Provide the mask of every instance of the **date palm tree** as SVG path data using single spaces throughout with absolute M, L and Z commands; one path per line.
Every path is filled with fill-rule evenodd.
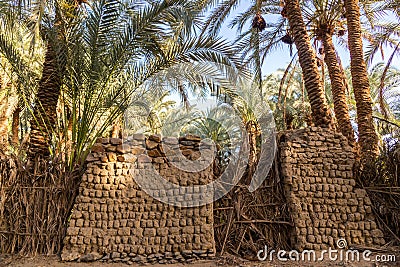
M 250 66 L 252 73 L 253 71 L 254 84 L 259 90 L 259 95 L 263 96 L 262 87 L 262 63 L 261 46 L 263 30 L 266 28 L 266 22 L 262 16 L 267 10 L 266 1 L 258 0 L 251 0 L 248 6 L 248 10 L 239 16 L 232 20 L 231 25 L 232 27 L 236 27 L 240 33 L 235 43 L 245 43 L 245 45 L 237 45 L 238 52 L 242 52 L 246 49 L 246 53 L 242 53 L 243 66 Z M 213 35 L 218 34 L 222 25 L 227 19 L 229 15 L 242 1 L 238 0 L 231 0 L 227 1 L 217 1 L 217 7 L 211 10 L 211 13 L 207 19 L 203 28 L 203 34 L 206 32 Z M 251 29 L 242 32 L 245 23 L 251 23 Z M 211 8 L 215 1 L 208 1 L 204 8 Z
M 293 36 L 295 45 L 297 47 L 300 65 L 303 72 L 305 86 L 311 106 L 313 120 L 315 125 L 323 127 L 332 127 L 332 117 L 329 109 L 326 103 L 325 96 L 321 81 L 320 75 L 318 70 L 316 56 L 311 44 L 302 15 L 301 9 L 298 0 L 287 0 L 285 3 L 285 8 L 290 27 L 290 30 Z
M 84 160 L 91 146 L 110 126 L 114 121 L 122 116 L 125 110 L 133 105 L 146 106 L 142 99 L 150 98 L 152 94 L 159 97 L 167 90 L 178 90 L 179 83 L 196 78 L 206 84 L 208 79 L 202 78 L 211 75 L 209 68 L 212 63 L 229 66 L 233 69 L 238 65 L 234 55 L 234 51 L 227 42 L 213 36 L 197 37 L 192 30 L 199 14 L 197 3 L 180 0 L 168 0 L 158 2 L 150 1 L 139 9 L 133 5 L 120 6 L 116 9 L 108 10 L 109 1 L 99 1 L 92 3 L 91 10 L 88 16 L 82 18 L 78 28 L 71 37 L 71 45 L 66 47 L 69 58 L 66 65 L 65 88 L 62 94 L 64 109 L 60 128 L 66 129 L 70 120 L 72 124 L 71 141 L 74 153 L 70 153 L 70 163 Z M 179 69 L 180 63 L 186 63 L 185 68 Z
M 207 36 L 200 38 L 193 35 L 198 22 L 197 16 L 202 13 L 198 3 L 179 0 L 171 1 L 145 1 L 139 8 L 128 1 L 97 1 L 83 7 L 69 6 L 60 8 L 60 17 L 65 18 L 63 24 L 57 25 L 61 30 L 54 30 L 54 21 L 41 22 L 39 28 L 45 27 L 48 40 L 41 79 L 37 79 L 31 88 L 37 88 L 37 97 L 34 102 L 32 114 L 31 156 L 59 149 L 59 138 L 66 138 L 66 132 L 59 137 L 57 133 L 73 129 L 69 143 L 74 144 L 75 155 L 71 156 L 71 164 L 75 159 L 82 160 L 96 137 L 102 134 L 113 120 L 120 116 L 133 99 L 140 99 L 140 87 L 155 74 L 180 62 L 211 62 L 223 64 L 235 68 L 236 63 L 234 53 L 227 43 L 219 38 Z M 0 52 L 12 60 L 14 55 L 1 47 Z M 209 75 L 204 68 L 196 71 L 198 76 Z M 16 62 L 13 66 L 17 69 L 27 65 Z M 45 12 L 55 9 L 45 8 Z M 27 106 L 33 105 L 30 101 Z
M 351 59 L 351 67 L 352 81 L 355 97 L 357 101 L 357 120 L 359 132 L 359 136 L 360 154 L 362 162 L 372 161 L 379 154 L 378 138 L 373 121 L 372 112 L 372 104 L 371 95 L 366 63 L 364 60 L 362 36 L 361 35 L 360 9 L 358 0 L 344 0 L 348 31 L 348 41 Z
M 343 17 L 343 13 L 342 2 L 335 0 L 320 0 L 318 1 L 314 1 L 310 4 L 304 4 L 302 7 L 302 11 L 304 19 L 309 26 L 311 35 L 314 40 L 315 46 L 319 40 L 323 45 L 318 49 L 319 53 L 327 66 L 331 85 L 331 89 L 334 106 L 334 111 L 338 129 L 345 136 L 346 136 L 351 146 L 355 146 L 355 140 L 354 131 L 350 121 L 348 102 L 346 91 L 346 78 L 333 42 L 333 38 L 336 34 L 339 38 L 345 35 L 345 27 Z
M 376 54 L 380 51 L 383 59 L 384 59 L 384 53 L 383 47 L 386 47 L 391 53 L 386 62 L 386 66 L 382 70 L 380 74 L 379 93 L 378 95 L 379 97 L 380 108 L 385 119 L 389 119 L 389 113 L 385 105 L 384 92 L 387 86 L 386 78 L 391 74 L 391 67 L 395 56 L 400 54 L 400 41 L 399 37 L 400 33 L 400 23 L 395 21 L 388 21 L 390 22 L 377 23 L 371 33 L 372 37 L 370 42 L 365 53 L 366 60 L 368 65 L 371 65 Z M 384 3 L 382 7 L 380 4 L 376 9 L 390 11 L 394 8 L 399 6 L 399 4 L 391 3 L 390 1 Z M 371 86 L 372 92 L 374 86 Z M 400 17 L 398 13 L 396 17 Z M 373 69 L 377 69 L 375 65 Z M 390 85 L 393 83 L 389 83 L 389 87 Z
M 288 68 L 284 69 L 279 69 L 275 72 L 269 75 L 264 79 L 263 83 L 265 94 L 265 98 L 268 99 L 268 103 L 271 103 L 271 108 L 274 112 L 274 116 L 276 123 L 277 130 L 281 131 L 284 130 L 301 128 L 310 125 L 311 117 L 311 112 L 304 86 L 302 71 L 297 61 L 295 64 L 289 64 Z
M 397 104 L 400 97 L 400 91 L 397 89 L 400 85 L 400 71 L 393 67 L 387 67 L 387 64 L 379 63 L 372 67 L 369 73 L 369 77 L 371 90 L 371 95 L 373 103 L 373 116 L 377 124 L 377 132 L 380 139 L 385 135 L 391 135 L 396 132 L 400 132 L 399 107 L 395 105 Z
M 57 107 L 61 91 L 63 76 L 65 72 L 66 48 L 65 48 L 68 37 L 69 28 L 73 27 L 74 21 L 80 14 L 79 4 L 84 2 L 72 0 L 54 1 L 53 6 L 49 3 L 39 3 L 47 8 L 48 14 L 44 13 L 43 9 L 39 13 L 43 12 L 40 16 L 54 16 L 54 20 L 48 19 L 44 19 L 40 22 L 42 31 L 41 35 L 46 43 L 46 47 L 44 59 L 42 75 L 38 83 L 38 87 L 32 112 L 33 116 L 30 122 L 31 127 L 28 154 L 28 158 L 33 159 L 37 157 L 45 157 L 49 156 L 51 151 L 50 147 L 52 135 L 56 128 L 57 116 Z
M 372 106 L 373 112 L 373 117 L 377 125 L 377 132 L 380 139 L 386 135 L 392 135 L 394 132 L 399 131 L 400 124 L 399 117 L 399 107 L 397 104 L 400 97 L 400 92 L 398 88 L 400 84 L 400 71 L 393 67 L 387 68 L 387 64 L 383 62 L 372 65 L 369 74 L 369 79 L 371 91 Z M 354 94 L 351 94 L 350 103 L 352 107 L 352 113 L 356 115 L 356 99 L 354 98 Z M 350 68 L 346 70 L 347 79 L 351 79 Z M 384 81 L 384 86 L 382 89 L 382 77 L 385 72 Z
M 350 121 L 349 109 L 347 104 L 346 83 L 344 72 L 342 67 L 339 61 L 332 39 L 332 34 L 329 29 L 329 32 L 323 32 L 321 38 L 322 38 L 324 53 L 324 59 L 327 65 L 330 79 L 332 87 L 332 93 L 334 105 L 335 116 L 337 120 L 339 130 L 341 131 L 343 135 L 347 137 L 350 145 L 354 147 L 355 146 L 354 131 Z
M 257 65 L 257 57 L 259 61 L 258 65 L 261 65 L 267 54 L 273 49 L 281 45 L 281 39 L 287 35 L 285 31 L 287 26 L 285 18 L 281 18 L 275 23 L 269 22 L 263 27 L 267 29 L 257 37 L 260 38 L 254 38 L 253 30 L 243 31 L 246 24 L 250 19 L 257 15 L 258 10 L 263 14 L 280 14 L 280 10 L 279 1 L 261 1 L 261 4 L 257 1 L 253 1 L 247 10 L 234 18 L 231 23 L 231 26 L 236 26 L 239 32 L 242 32 L 235 41 L 237 45 L 242 53 L 245 63 L 253 63 L 252 66 Z M 302 19 L 299 3 L 297 1 L 297 11 L 299 16 L 288 16 L 294 14 L 294 10 L 290 8 L 285 8 L 291 12 L 284 15 L 289 18 L 289 23 L 291 27 L 291 32 L 298 32 L 299 27 L 303 29 L 302 34 L 297 36 L 297 42 L 296 46 L 308 39 L 308 45 L 299 45 L 298 51 L 300 47 L 299 55 L 302 59 L 301 64 L 308 78 L 305 79 L 307 91 L 310 95 L 310 100 L 313 112 L 314 123 L 319 126 L 327 126 L 331 125 L 331 115 L 324 98 L 324 94 L 317 69 L 315 53 L 313 53 L 304 23 Z M 211 31 L 218 32 L 222 24 L 233 9 L 239 4 L 238 0 L 233 1 L 221 1 L 219 5 L 213 11 L 208 20 L 205 28 Z M 285 6 L 291 6 L 295 1 L 290 1 Z M 297 26 L 297 31 L 292 29 Z M 292 26 L 290 21 L 294 22 Z M 257 67 L 255 71 L 257 75 Z M 300 36 L 304 38 L 299 39 Z
M 3 115 L 0 120 L 1 128 L 3 130 L 2 135 L 4 141 L 3 146 L 7 151 L 9 147 L 8 140 L 8 129 L 10 115 L 13 114 L 13 127 L 12 144 L 15 148 L 18 135 L 15 134 L 15 121 L 18 121 L 17 116 L 19 117 L 19 111 L 23 110 L 23 105 L 28 103 L 34 94 L 41 67 L 42 57 L 40 51 L 41 43 L 32 44 L 29 37 L 31 33 L 29 29 L 23 22 L 19 21 L 10 14 L 6 13 L 10 11 L 10 7 L 1 1 L 0 6 L 1 15 L 0 16 L 0 39 L 1 83 L 1 93 L 2 99 L 0 111 Z M 10 97 L 16 98 L 13 101 Z
M 1 22 L 5 31 L 3 31 L 1 51 L 13 67 L 13 72 L 17 74 L 18 78 L 18 83 L 23 85 L 25 91 L 30 91 L 30 97 L 35 95 L 35 100 L 32 106 L 32 118 L 30 122 L 31 131 L 30 134 L 28 157 L 33 158 L 40 156 L 47 156 L 49 153 L 49 145 L 51 137 L 51 132 L 54 130 L 57 117 L 56 113 L 56 109 L 61 89 L 61 83 L 63 71 L 63 66 L 65 61 L 63 47 L 65 43 L 63 39 L 67 38 L 66 25 L 71 22 L 76 14 L 77 2 L 70 0 L 53 2 L 40 0 L 38 1 L 26 1 L 15 3 L 8 1 L 2 1 L 0 4 L 2 11 Z M 29 69 L 31 62 L 23 62 L 20 54 L 29 54 L 33 55 L 39 53 L 41 49 L 34 49 L 43 42 L 42 41 L 46 42 L 46 46 L 44 60 L 42 68 L 41 75 L 36 75 L 30 78 L 22 77 L 22 69 Z M 31 38 L 16 36 L 14 32 L 20 30 L 29 31 Z M 30 45 L 26 46 L 21 50 L 14 44 L 20 40 L 24 40 L 23 43 L 27 43 L 26 39 L 30 39 Z M 20 97 L 23 101 L 27 100 L 26 97 Z M 28 84 L 32 80 L 39 80 Z M 19 106 L 16 111 L 20 110 Z
M 31 121 L 31 126 L 28 156 L 31 160 L 39 156 L 48 156 L 50 153 L 49 147 L 51 140 L 51 134 L 54 130 L 57 117 L 56 110 L 61 88 L 61 74 L 58 70 L 57 55 L 52 44 L 48 44 L 45 54 L 45 61 L 43 65 L 43 71 L 41 79 L 40 79 L 33 112 L 33 117 Z

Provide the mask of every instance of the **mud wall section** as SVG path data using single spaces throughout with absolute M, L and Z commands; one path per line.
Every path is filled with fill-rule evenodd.
M 308 249 L 321 250 L 329 247 L 336 248 L 338 240 L 345 239 L 348 245 L 356 245 L 367 246 L 384 244 L 383 234 L 375 222 L 372 212 L 371 202 L 364 189 L 355 188 L 356 183 L 353 176 L 354 155 L 344 136 L 326 129 L 312 127 L 284 133 L 280 139 L 280 160 L 284 177 L 285 193 L 294 224 L 292 239 L 293 247 L 299 250 Z
M 111 138 L 101 138 L 94 146 L 87 160 L 87 170 L 83 176 L 78 195 L 74 206 L 64 242 L 64 248 L 62 254 L 62 259 L 68 261 L 76 260 L 89 261 L 102 259 L 117 262 L 159 262 L 163 263 L 190 260 L 194 258 L 202 258 L 214 255 L 213 216 L 213 205 L 209 204 L 197 207 L 182 208 L 169 205 L 156 200 L 144 192 L 135 181 L 135 177 L 142 177 L 146 176 L 150 179 L 149 173 L 158 174 L 173 183 L 184 186 L 185 190 L 180 189 L 166 188 L 158 193 L 180 200 L 185 200 L 191 185 L 207 184 L 213 178 L 211 166 L 199 172 L 182 171 L 166 160 L 165 151 L 166 147 L 173 147 L 178 149 L 169 150 L 169 160 L 182 160 L 182 155 L 189 160 L 195 160 L 200 157 L 199 148 L 201 140 L 197 137 L 188 137 L 180 139 L 166 138 L 162 140 L 159 136 L 151 136 L 146 139 L 144 135 L 139 134 L 123 142 L 119 139 Z M 176 152 L 176 158 L 170 153 Z M 196 201 L 196 199 L 189 199 L 186 201 Z M 151 184 L 153 180 L 147 180 Z
M 200 171 L 183 170 L 172 163 L 182 161 L 182 156 L 191 161 L 202 159 L 198 148 L 202 145 L 199 137 L 189 136 L 181 139 L 163 138 L 156 136 L 145 137 L 139 134 L 127 140 L 102 138 L 95 144 L 87 160 L 87 166 L 72 213 L 64 243 L 62 259 L 68 261 L 77 260 L 86 261 L 101 260 L 117 262 L 152 262 L 169 263 L 190 261 L 196 258 L 205 258 L 215 255 L 215 247 L 213 227 L 213 205 L 209 204 L 190 208 L 178 207 L 166 204 L 155 199 L 144 192 L 135 181 L 135 177 L 143 177 L 151 168 L 173 184 L 185 186 L 185 191 L 168 188 L 160 189 L 160 193 L 179 200 L 185 200 L 189 192 L 193 196 L 191 186 L 207 184 L 213 179 L 212 164 Z M 311 127 L 283 133 L 279 139 L 280 157 L 284 187 L 294 226 L 291 243 L 295 249 L 324 249 L 337 246 L 336 242 L 343 237 L 349 245 L 384 245 L 383 233 L 377 227 L 372 213 L 370 200 L 364 190 L 355 188 L 355 181 L 352 175 L 354 156 L 343 135 L 324 129 Z M 171 145 L 178 149 L 166 151 L 164 145 Z M 195 202 L 202 198 L 202 192 L 198 192 L 198 199 L 186 199 Z M 172 151 L 181 157 L 165 156 Z M 212 154 L 211 145 L 204 149 Z

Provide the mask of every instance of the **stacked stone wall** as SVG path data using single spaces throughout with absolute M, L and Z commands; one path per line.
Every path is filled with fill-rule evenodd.
M 201 140 L 197 137 L 191 136 L 179 139 L 169 138 L 162 139 L 158 136 L 151 136 L 147 138 L 140 134 L 124 140 L 113 138 L 100 138 L 93 147 L 91 153 L 87 159 L 87 169 L 82 178 L 78 196 L 74 205 L 63 247 L 62 260 L 79 260 L 84 261 L 103 260 L 117 262 L 181 262 L 214 255 L 213 217 L 212 204 L 203 205 L 196 207 L 179 207 L 166 204 L 155 199 L 140 188 L 134 179 L 139 178 L 153 179 L 151 175 L 159 174 L 172 183 L 184 186 L 184 189 L 165 188 L 158 192 L 177 201 L 185 200 L 195 202 L 199 199 L 184 199 L 189 194 L 184 190 L 196 190 L 189 186 L 209 183 L 213 179 L 212 165 L 198 172 L 184 171 L 172 164 L 181 162 L 185 160 L 197 160 L 201 155 L 199 149 Z M 208 151 L 206 146 L 201 152 Z M 149 179 L 148 183 L 152 185 L 153 181 Z
M 337 247 L 338 240 L 344 239 L 349 246 L 354 245 L 368 246 L 384 244 L 383 233 L 377 228 L 372 211 L 371 202 L 364 189 L 356 188 L 356 183 L 353 177 L 353 167 L 355 160 L 352 150 L 344 136 L 331 130 L 313 127 L 284 133 L 280 138 L 280 158 L 284 178 L 285 192 L 294 224 L 292 239 L 293 246 L 298 250 L 309 249 L 318 250 Z

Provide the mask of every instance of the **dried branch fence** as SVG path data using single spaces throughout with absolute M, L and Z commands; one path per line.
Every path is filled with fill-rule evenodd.
M 32 164 L 28 163 L 24 163 L 16 157 L 8 157 L 0 160 L 0 253 L 11 254 L 19 253 L 24 255 L 47 254 L 55 254 L 61 251 L 62 244 L 62 240 L 65 233 L 69 214 L 73 204 L 77 191 L 80 175 L 79 168 L 75 171 L 69 171 L 63 163 L 49 162 L 42 160 L 38 160 Z

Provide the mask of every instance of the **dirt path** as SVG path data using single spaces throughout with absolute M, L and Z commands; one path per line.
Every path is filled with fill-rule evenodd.
M 0 266 L 19 267 L 87 267 L 91 266 L 98 267 L 111 267 L 144 266 L 144 264 L 136 264 L 129 265 L 122 263 L 115 263 L 93 262 L 86 263 L 80 262 L 61 262 L 57 256 L 52 256 L 46 257 L 41 256 L 33 258 L 20 258 L 22 257 L 15 258 L 6 258 L 2 260 L 0 259 Z M 218 266 L 216 261 L 197 261 L 190 264 L 184 264 L 180 263 L 174 264 L 156 264 L 152 265 L 148 264 L 145 264 L 146 266 L 159 267 L 167 267 L 171 266 L 178 267 L 186 266 L 195 267 L 213 267 Z
M 359 262 L 333 262 L 329 261 L 317 262 L 270 262 L 262 262 L 246 261 L 231 257 L 225 257 L 223 258 L 216 258 L 215 260 L 201 261 L 196 261 L 192 263 L 160 264 L 153 264 L 155 265 L 145 264 L 146 266 L 159 267 L 206 267 L 229 266 L 241 266 L 245 267 L 249 266 L 253 267 L 277 267 L 281 266 L 290 267 L 334 267 L 338 266 L 355 267 L 385 267 L 400 266 L 400 261 L 392 263 L 387 263 L 367 262 L 363 261 Z M 89 263 L 67 262 L 61 262 L 57 256 L 47 256 L 49 257 L 40 256 L 33 258 L 24 258 L 20 257 L 16 258 L 5 257 L 0 255 L 0 266 L 19 267 L 87 267 L 91 266 L 98 267 L 110 267 L 141 266 L 145 266 L 142 264 L 137 264 L 129 265 L 122 263 L 113 263 L 93 262 Z

